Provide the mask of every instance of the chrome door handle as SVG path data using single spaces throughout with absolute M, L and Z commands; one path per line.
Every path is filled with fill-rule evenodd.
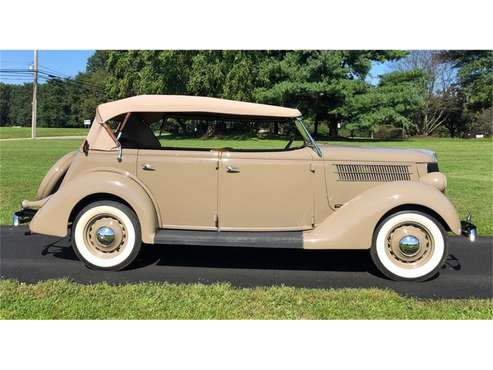
M 142 168 L 144 169 L 142 170 L 150 171 L 154 171 L 154 167 L 153 169 L 152 165 L 148 164 L 144 164 Z
M 231 166 L 227 166 L 227 168 L 226 168 L 228 173 L 239 173 L 240 171 L 240 169 L 236 167 Z

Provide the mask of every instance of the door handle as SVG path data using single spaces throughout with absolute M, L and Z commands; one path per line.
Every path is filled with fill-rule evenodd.
M 227 166 L 227 168 L 226 168 L 228 173 L 239 173 L 240 171 L 240 169 L 236 167 L 231 166 Z
M 151 166 L 153 165 L 148 164 L 144 164 L 142 168 L 144 168 L 142 169 L 148 171 L 152 171 L 156 170 Z

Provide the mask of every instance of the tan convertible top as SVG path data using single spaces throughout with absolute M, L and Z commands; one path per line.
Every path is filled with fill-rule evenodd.
M 91 149 L 102 150 L 111 150 L 119 147 L 116 139 L 112 133 L 104 123 L 111 119 L 133 112 L 146 113 L 183 113 L 228 116 L 236 116 L 258 118 L 280 118 L 287 119 L 300 117 L 302 113 L 297 109 L 288 108 L 270 105 L 236 101 L 215 98 L 194 96 L 166 95 L 141 95 L 102 104 L 97 107 L 96 111 L 96 115 L 90 130 L 86 139 L 87 143 Z
M 98 105 L 97 112 L 103 122 L 129 112 L 152 112 L 175 113 L 192 113 L 211 114 L 254 117 L 263 118 L 295 118 L 301 116 L 300 110 L 276 106 L 206 97 L 192 96 L 168 95 L 141 95 Z

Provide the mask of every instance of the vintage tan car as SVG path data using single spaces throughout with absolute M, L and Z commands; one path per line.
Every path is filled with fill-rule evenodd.
M 467 235 L 473 242 L 477 229 L 468 221 L 461 221 L 454 207 L 444 194 L 447 184 L 445 176 L 439 172 L 436 155 L 431 151 L 347 147 L 317 144 L 303 124 L 300 111 L 296 109 L 203 97 L 149 95 L 133 97 L 100 105 L 90 130 L 80 149 L 64 156 L 51 168 L 39 186 L 36 201 L 22 201 L 22 210 L 14 214 L 14 224 L 30 222 L 30 232 L 63 237 L 71 235 L 74 250 L 85 264 L 94 269 L 117 270 L 125 268 L 136 258 L 142 243 L 187 245 L 321 249 L 367 249 L 380 272 L 393 279 L 424 280 L 435 275 L 447 256 L 447 232 Z M 204 128 L 204 123 L 221 124 L 223 128 L 255 127 L 261 135 L 260 144 L 270 132 L 266 125 L 274 122 L 277 132 L 297 132 L 302 139 L 297 145 L 291 139 L 281 148 L 183 147 L 161 145 L 161 133 L 171 121 L 176 126 Z

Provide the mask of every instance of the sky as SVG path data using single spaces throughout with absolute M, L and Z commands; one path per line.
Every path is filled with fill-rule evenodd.
M 40 50 L 38 53 L 38 59 L 39 69 L 50 72 L 54 72 L 64 77 L 72 77 L 81 72 L 85 71 L 87 60 L 90 56 L 94 54 L 94 50 Z M 0 70 L 11 69 L 28 69 L 33 64 L 34 54 L 33 50 L 0 50 Z M 0 82 L 11 83 L 20 83 L 32 81 L 32 76 L 28 75 L 21 77 L 14 77 L 14 75 L 5 75 L 3 72 L 0 76 Z
M 39 69 L 58 74 L 63 77 L 72 77 L 81 72 L 85 71 L 87 60 L 90 56 L 94 54 L 95 50 L 39 50 L 38 57 Z M 33 50 L 0 50 L 0 70 L 11 69 L 29 69 L 33 62 Z M 370 83 L 375 84 L 378 82 L 378 76 L 390 71 L 390 63 L 374 63 L 367 79 Z M 10 74 L 0 73 L 0 82 L 9 83 L 23 83 L 32 81 L 32 75 L 26 74 L 21 76 Z
M 391 68 L 392 62 L 374 62 L 371 69 L 369 74 L 366 79 L 371 84 L 375 85 L 378 83 L 379 79 L 379 75 L 381 75 L 387 73 L 391 71 Z

